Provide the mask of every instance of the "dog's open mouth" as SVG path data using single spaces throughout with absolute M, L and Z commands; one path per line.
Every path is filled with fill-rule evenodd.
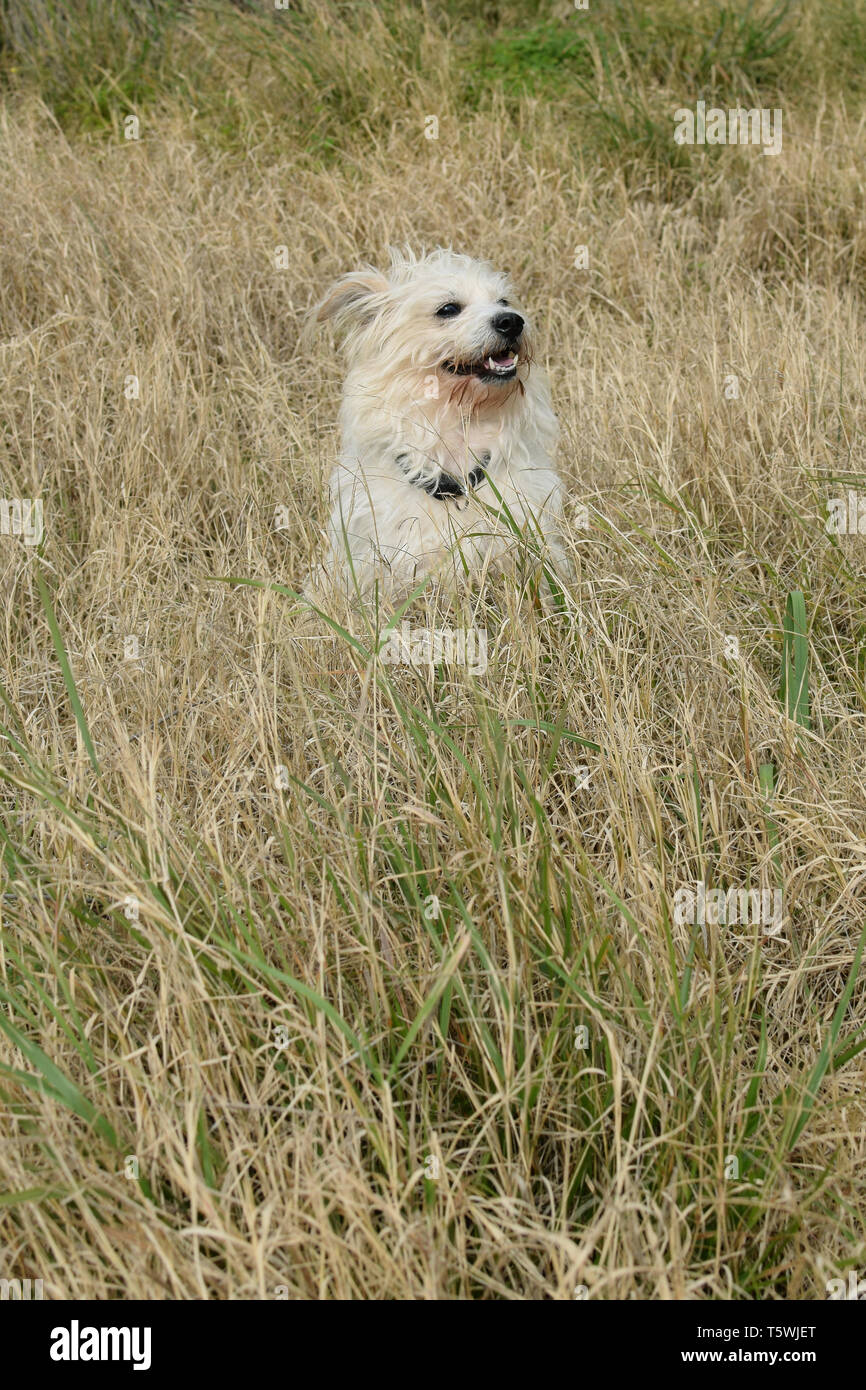
M 446 361 L 443 365 L 445 369 L 456 375 L 473 376 L 485 381 L 496 380 L 509 380 L 516 377 L 519 359 L 518 353 L 513 349 L 488 356 L 473 362 Z

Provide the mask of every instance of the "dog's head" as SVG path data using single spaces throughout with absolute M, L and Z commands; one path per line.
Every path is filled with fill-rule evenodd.
M 421 257 L 393 250 L 388 275 L 367 266 L 340 279 L 314 311 L 315 320 L 331 318 L 344 333 L 350 365 L 362 367 L 381 382 L 398 385 L 413 395 L 446 399 L 471 408 L 494 407 L 521 389 L 531 357 L 526 315 L 517 306 L 507 277 L 488 264 L 448 250 L 440 249 Z

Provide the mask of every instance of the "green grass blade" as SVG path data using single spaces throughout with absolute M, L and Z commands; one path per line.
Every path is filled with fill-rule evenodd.
M 808 730 L 811 726 L 808 671 L 808 630 L 804 594 L 798 590 L 788 593 L 783 631 L 783 645 L 779 697 L 786 710 L 787 716 Z
M 98 775 L 100 770 L 93 743 L 81 703 L 77 691 L 71 668 L 46 584 L 38 566 L 35 573 L 40 596 L 67 692 L 76 722 L 93 769 Z
M 23 1034 L 8 1020 L 0 1016 L 0 1028 L 22 1053 L 41 1076 L 36 1076 L 2 1065 L 0 1070 L 27 1086 L 50 1096 L 89 1124 L 114 1147 L 118 1147 L 117 1136 L 107 1119 L 101 1115 L 70 1078 L 55 1065 L 40 1048 Z

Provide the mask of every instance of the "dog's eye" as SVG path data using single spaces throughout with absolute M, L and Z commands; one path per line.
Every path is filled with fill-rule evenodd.
M 508 307 L 510 302 L 505 299 L 499 299 L 497 302 L 501 305 Z
M 454 317 L 460 314 L 462 310 L 462 306 L 455 302 L 448 302 L 437 309 L 436 313 L 437 317 L 446 318 Z

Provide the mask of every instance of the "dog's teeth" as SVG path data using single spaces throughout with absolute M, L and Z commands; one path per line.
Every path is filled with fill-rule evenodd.
M 485 369 L 496 374 L 506 374 L 515 370 L 518 362 L 518 356 L 516 354 L 506 362 L 497 361 L 491 356 L 483 364 Z

